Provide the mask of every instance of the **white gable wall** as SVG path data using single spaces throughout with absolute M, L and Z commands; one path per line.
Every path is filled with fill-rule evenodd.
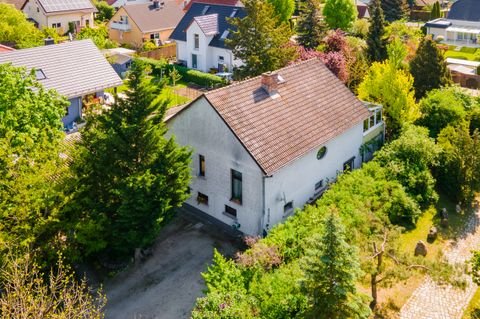
M 327 151 L 324 157 L 318 161 L 317 157 L 317 153 L 321 146 L 313 150 L 302 157 L 284 167 L 265 180 L 265 191 L 266 211 L 264 224 L 264 228 L 270 228 L 274 225 L 281 222 L 292 214 L 284 215 L 284 205 L 293 200 L 293 207 L 301 209 L 310 198 L 314 196 L 316 183 L 322 180 L 325 187 L 327 180 L 333 181 L 343 170 L 343 164 L 354 156 L 355 160 L 354 168 L 359 168 L 361 164 L 361 157 L 359 151 L 363 138 L 363 121 L 348 130 L 325 144 Z
M 210 41 L 213 39 L 213 36 L 206 36 L 198 25 L 196 21 L 193 21 L 186 32 L 186 41 L 180 41 L 176 40 L 177 50 L 177 60 L 182 60 L 187 62 L 187 67 L 193 68 L 192 61 L 192 53 L 197 55 L 197 69 L 204 72 L 209 72 L 211 68 L 218 68 L 220 62 L 219 58 L 221 55 L 224 59 L 222 63 L 227 65 L 227 69 L 231 72 L 234 68 L 243 65 L 242 61 L 234 57 L 231 50 L 209 46 Z M 199 49 L 194 48 L 194 34 L 199 34 Z
M 33 19 L 39 24 L 39 28 L 46 27 L 52 27 L 52 23 L 53 24 L 61 23 L 60 33 L 64 33 L 68 32 L 69 26 L 69 22 L 74 22 L 79 21 L 81 27 L 90 26 L 88 27 L 93 27 L 94 23 L 94 17 L 92 12 L 73 12 L 59 13 L 45 14 L 41 6 L 38 2 L 34 0 L 29 0 L 25 5 L 23 11 L 28 17 Z
M 262 183 L 263 175 L 261 170 L 235 136 L 209 103 L 203 97 L 168 122 L 169 134 L 175 134 L 177 143 L 181 145 L 191 146 L 193 150 L 192 161 L 192 168 L 191 197 L 185 202 L 229 225 L 235 224 L 236 220 L 224 214 L 225 204 L 237 210 L 237 220 L 240 225 L 239 230 L 247 234 L 256 235 L 261 233 L 261 229 L 263 205 L 263 187 Z M 231 168 L 242 173 L 242 205 L 238 204 L 231 201 Z M 205 156 L 206 172 L 205 177 L 198 176 L 199 168 L 199 154 Z M 208 206 L 197 202 L 198 191 L 208 196 L 209 200 Z

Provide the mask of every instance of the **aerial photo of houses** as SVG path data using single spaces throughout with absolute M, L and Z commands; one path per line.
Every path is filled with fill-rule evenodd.
M 480 0 L 0 0 L 0 319 L 480 319 Z

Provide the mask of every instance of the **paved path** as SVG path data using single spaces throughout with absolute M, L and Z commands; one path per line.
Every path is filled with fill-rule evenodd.
M 403 307 L 400 312 L 400 319 L 461 319 L 464 311 L 477 288 L 468 275 L 467 281 L 468 287 L 464 290 L 448 286 L 440 286 L 428 278 L 415 290 L 411 297 Z M 480 210 L 477 210 L 476 214 L 471 217 L 462 236 L 445 252 L 445 256 L 450 264 L 463 263 L 471 258 L 471 251 L 480 248 Z

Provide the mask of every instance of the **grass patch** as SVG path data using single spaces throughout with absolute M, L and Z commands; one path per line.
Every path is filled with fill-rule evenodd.
M 460 52 L 468 53 L 470 54 L 474 54 L 477 50 L 476 48 L 470 47 L 461 47 Z
M 475 293 L 473 297 L 470 301 L 463 315 L 462 319 L 480 319 L 480 288 L 478 288 Z
M 162 90 L 161 97 L 164 101 L 168 101 L 168 105 L 167 106 L 168 108 L 183 104 L 184 104 L 190 101 L 190 99 L 186 97 L 176 94 L 171 87 L 167 87 Z
M 480 54 L 479 54 L 480 50 L 478 50 L 479 52 L 471 53 L 459 51 L 449 50 L 445 52 L 445 57 L 450 58 L 460 59 L 472 61 L 480 61 Z

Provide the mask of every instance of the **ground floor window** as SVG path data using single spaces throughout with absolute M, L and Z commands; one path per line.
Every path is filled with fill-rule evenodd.
M 196 54 L 192 54 L 192 68 L 196 69 L 198 67 L 197 60 L 197 56 Z
M 223 213 L 229 217 L 233 218 L 237 218 L 237 210 L 227 205 L 225 205 L 225 212 Z
M 293 205 L 293 201 L 291 201 L 287 203 L 284 206 L 284 215 L 287 215 L 292 213 L 294 209 Z
M 354 168 L 354 163 L 355 157 L 352 157 L 352 158 L 346 161 L 343 165 L 343 171 L 352 171 Z
M 208 206 L 208 196 L 200 192 L 198 192 L 197 199 L 198 204 L 203 204 Z
M 61 23 L 53 23 L 52 26 L 52 28 L 61 28 Z

